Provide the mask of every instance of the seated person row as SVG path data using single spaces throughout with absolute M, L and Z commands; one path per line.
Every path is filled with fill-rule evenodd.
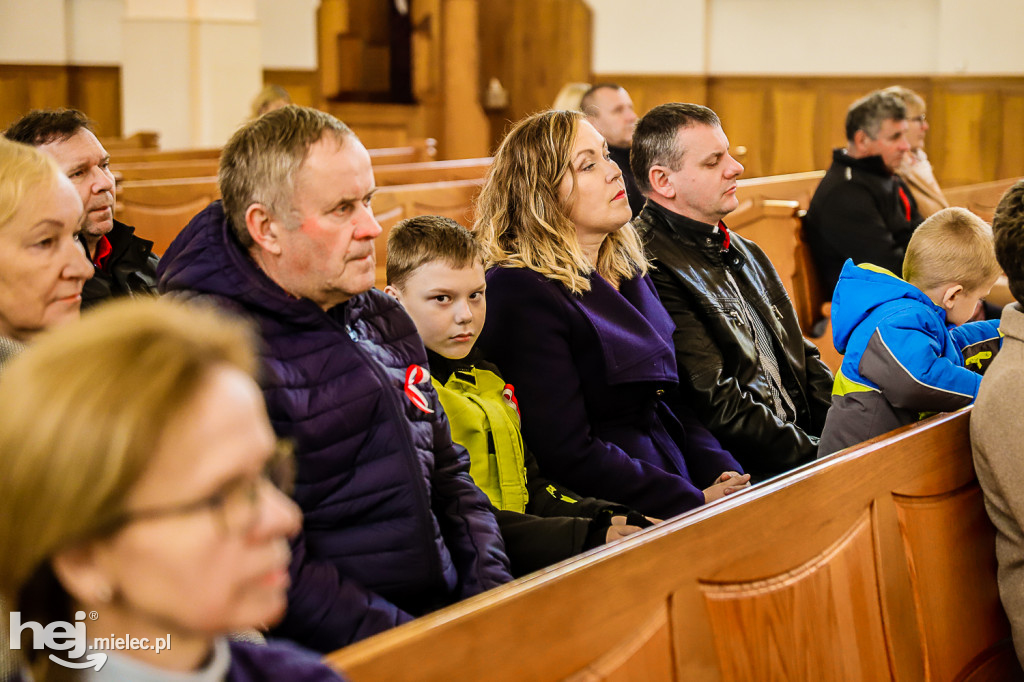
M 633 134 L 631 161 L 634 175 L 648 201 L 634 224 L 644 239 L 652 264 L 651 278 L 674 325 L 672 336 L 680 380 L 680 397 L 756 481 L 814 460 L 828 408 L 832 377 L 814 345 L 803 337 L 794 307 L 772 263 L 757 245 L 729 231 L 722 219 L 737 208 L 737 180 L 744 168 L 729 154 L 729 142 L 714 111 L 696 104 L 671 103 L 657 106 L 640 119 Z
M 679 386 L 672 343 L 673 325 L 647 275 L 648 265 L 635 231 L 629 224 L 630 212 L 619 168 L 609 158 L 605 141 L 579 112 L 550 111 L 530 116 L 514 125 L 499 147 L 477 205 L 476 231 L 495 267 L 486 276 L 490 318 L 478 341 L 485 357 L 496 364 L 515 389 L 522 416 L 524 442 L 537 458 L 542 474 L 582 494 L 621 502 L 649 515 L 666 518 L 698 506 L 748 482 L 735 460 L 684 406 L 668 402 Z
M 227 640 L 226 634 L 277 622 L 285 608 L 289 557 L 288 539 L 300 529 L 300 511 L 275 485 L 287 485 L 287 450 L 280 450 L 253 376 L 257 364 L 251 330 L 206 311 L 187 310 L 164 301 L 140 300 L 114 303 L 41 339 L 10 363 L 0 381 L 0 468 L 0 590 L 4 602 L 3 624 L 13 623 L 11 654 L 18 655 L 16 679 L 164 680 L 168 679 L 320 681 L 340 679 L 312 654 L 285 643 L 257 644 Z M 62 623 L 79 631 L 72 641 L 42 635 Z M 105 638 L 147 639 L 149 649 L 123 649 Z M 117 357 L 117 372 L 97 359 Z
M 303 527 L 293 541 L 288 610 L 276 633 L 326 653 L 510 580 L 508 561 L 488 499 L 471 481 L 466 450 L 452 444 L 448 424 L 424 369 L 427 355 L 415 327 L 398 302 L 374 287 L 374 242 L 382 232 L 369 206 L 376 186 L 368 152 L 353 132 L 331 115 L 312 109 L 291 105 L 260 116 L 236 131 L 223 150 L 218 181 L 222 197 L 198 214 L 170 245 L 159 266 L 161 292 L 209 300 L 252 319 L 262 336 L 260 382 L 274 431 L 296 443 L 297 476 L 294 497 L 303 511 Z
M 134 235 L 134 229 L 114 219 L 115 181 L 109 165 L 110 156 L 92 131 L 89 119 L 80 110 L 34 110 L 9 127 L 4 134 L 8 139 L 34 146 L 52 156 L 77 189 L 85 210 L 81 239 L 95 268 L 95 275 L 86 285 L 82 293 L 83 309 L 114 296 L 127 296 L 155 293 L 157 258 L 152 252 L 153 243 Z
M 467 449 L 470 457 L 470 474 L 496 508 L 496 515 L 514 576 L 529 573 L 589 549 L 633 533 L 653 521 L 628 508 L 603 500 L 580 496 L 541 475 L 535 458 L 522 442 L 519 405 L 514 386 L 506 382 L 496 366 L 486 361 L 475 344 L 486 322 L 486 287 L 483 249 L 471 232 L 446 217 L 420 216 L 400 222 L 389 231 L 387 249 L 387 293 L 399 300 L 414 322 L 427 350 L 431 378 L 451 427 L 453 440 Z
M 939 411 L 952 411 L 971 404 L 977 396 L 983 372 L 1000 347 L 999 321 L 969 322 L 979 301 L 988 294 L 1000 272 L 993 245 L 991 227 L 965 208 L 948 208 L 933 215 L 916 230 L 908 245 L 901 278 L 877 265 L 846 262 L 835 291 L 831 312 L 836 349 L 845 354 L 834 384 L 832 402 L 820 443 L 820 457 L 851 446 Z
M 901 272 L 905 251 L 914 230 L 923 220 L 912 193 L 897 173 L 911 148 L 908 138 L 907 107 L 902 99 L 891 92 L 877 91 L 853 103 L 847 112 L 845 128 L 848 147 L 834 150 L 832 164 L 813 195 L 804 223 L 823 292 L 830 300 L 845 261 L 850 258 L 856 263 L 870 263 L 893 272 Z

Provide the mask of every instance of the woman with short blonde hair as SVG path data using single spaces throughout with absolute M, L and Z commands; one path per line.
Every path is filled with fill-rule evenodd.
M 620 170 L 610 158 L 605 140 L 580 112 L 548 111 L 525 118 L 513 127 L 499 147 L 478 203 L 476 228 L 495 267 L 488 275 L 488 321 L 479 344 L 514 387 L 523 421 L 523 436 L 546 476 L 588 496 L 618 500 L 651 516 L 670 517 L 745 486 L 748 480 L 734 459 L 677 399 L 678 379 L 672 340 L 673 324 L 653 288 L 640 241 L 629 221 L 631 214 Z
M 311 655 L 289 647 L 228 643 L 224 634 L 274 623 L 285 612 L 290 537 L 300 529 L 301 517 L 294 503 L 274 486 L 285 483 L 289 467 L 270 426 L 259 389 L 252 376 L 256 366 L 253 335 L 244 325 L 213 313 L 159 300 L 122 300 L 99 308 L 79 324 L 47 334 L 12 362 L 0 382 L 0 456 L 4 473 L 0 478 L 0 593 L 5 601 L 4 623 L 16 612 L 18 622 L 83 624 L 84 636 L 71 650 L 39 641 L 32 628 L 22 627 L 18 650 L 36 682 L 75 678 L 85 663 L 97 679 L 163 679 L 173 674 L 200 673 L 216 680 L 272 679 L 289 672 L 295 680 L 338 679 Z M 149 644 L 132 650 L 116 646 L 112 638 Z M 118 358 L 115 370 L 101 358 Z

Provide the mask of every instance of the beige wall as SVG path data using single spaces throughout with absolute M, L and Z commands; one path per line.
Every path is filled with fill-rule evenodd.
M 0 0 L 0 64 L 64 64 L 67 60 L 65 25 L 65 0 Z
M 1018 36 L 1024 19 L 1024 5 L 1018 0 L 775 0 L 646 0 L 642 3 L 626 3 L 619 0 L 588 0 L 594 12 L 594 72 L 599 74 L 840 75 L 933 74 L 956 75 L 1003 75 L 1024 73 L 1024 41 Z

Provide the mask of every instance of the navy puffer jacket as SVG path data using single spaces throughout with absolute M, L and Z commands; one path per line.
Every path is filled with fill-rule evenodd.
M 161 293 L 178 291 L 214 299 L 257 323 L 264 342 L 262 386 L 271 420 L 278 435 L 295 440 L 299 472 L 294 497 L 303 510 L 303 532 L 294 542 L 288 612 L 275 633 L 325 653 L 392 627 L 415 616 L 509 581 L 508 563 L 487 497 L 471 482 L 467 452 L 451 442 L 449 426 L 428 378 L 417 386 L 435 412 L 428 414 L 417 408 L 403 390 L 407 368 L 413 364 L 426 366 L 425 351 L 412 322 L 395 300 L 373 289 L 325 312 L 309 299 L 294 299 L 261 272 L 231 234 L 219 201 L 196 216 L 163 255 L 159 271 Z

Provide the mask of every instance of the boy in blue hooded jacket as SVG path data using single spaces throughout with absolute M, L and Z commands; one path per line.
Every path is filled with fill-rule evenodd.
M 973 213 L 961 208 L 948 208 L 935 214 L 917 228 L 908 246 L 903 266 L 903 280 L 884 268 L 868 264 L 856 265 L 847 259 L 832 299 L 832 318 L 835 346 L 845 356 L 834 381 L 832 400 L 819 445 L 819 458 L 938 412 L 955 410 L 973 403 L 979 390 L 981 375 L 1001 345 L 998 320 L 970 322 L 981 299 L 988 294 L 1001 271 L 995 257 L 991 228 Z

